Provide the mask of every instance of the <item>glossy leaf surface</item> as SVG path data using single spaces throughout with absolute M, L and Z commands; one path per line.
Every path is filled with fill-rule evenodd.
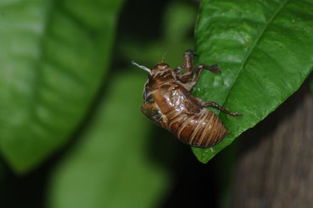
M 100 104 L 98 110 L 96 111 L 87 131 L 83 134 L 79 141 L 64 161 L 58 168 L 51 181 L 50 204 L 49 208 L 66 208 L 70 207 L 81 208 L 91 207 L 96 208 L 108 207 L 113 208 L 134 207 L 139 208 L 152 207 L 163 193 L 168 183 L 168 177 L 164 169 L 149 157 L 149 133 L 152 126 L 142 114 L 139 109 L 142 102 L 142 88 L 146 79 L 146 75 L 131 74 L 125 73 L 112 80 L 104 100 Z M 132 95 L 129 98 L 128 89 L 131 89 Z
M 254 1 L 246 0 L 235 1 L 227 0 L 204 0 L 201 4 L 199 19 L 196 29 L 196 39 L 197 51 L 200 56 L 197 63 L 218 64 L 222 71 L 221 75 L 215 75 L 205 71 L 193 92 L 204 100 L 215 101 L 232 111 L 240 112 L 244 116 L 238 117 L 231 117 L 222 113 L 218 115 L 231 133 L 220 143 L 212 148 L 204 149 L 192 148 L 199 161 L 206 162 L 229 144 L 244 131 L 254 126 L 274 110 L 299 88 L 312 69 L 313 65 L 313 0 L 258 0 Z
M 2 154 L 15 170 L 19 172 L 25 172 L 35 166 L 66 141 L 84 115 L 100 83 L 108 64 L 116 16 L 121 1 L 95 0 L 67 0 L 61 1 L 43 0 L 21 0 L 17 1 L 0 1 L 0 40 L 1 44 L 0 61 L 0 146 Z

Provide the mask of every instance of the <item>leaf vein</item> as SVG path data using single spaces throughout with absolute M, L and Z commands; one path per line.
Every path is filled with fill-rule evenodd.
M 286 0 L 282 2 L 282 3 L 264 25 L 263 29 L 261 29 L 259 33 L 256 37 L 255 41 L 251 44 L 251 46 L 248 51 L 245 57 L 244 57 L 241 65 L 240 68 L 235 76 L 234 82 L 233 82 L 231 86 L 227 92 L 227 94 L 223 103 L 224 106 L 226 103 L 233 88 L 241 73 L 246 65 L 248 61 L 248 60 L 253 52 L 254 49 L 261 39 L 263 35 L 266 31 L 268 28 L 268 27 L 274 20 L 285 6 L 289 1 L 290 0 Z

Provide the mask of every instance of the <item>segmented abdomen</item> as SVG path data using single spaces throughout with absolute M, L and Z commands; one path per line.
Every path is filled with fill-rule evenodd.
M 223 139 L 228 132 L 227 131 L 218 117 L 212 112 L 206 109 L 202 109 L 199 113 L 195 114 L 190 114 L 179 112 L 177 112 L 174 110 L 170 112 L 166 115 L 167 119 L 165 126 L 168 130 L 175 134 L 181 141 L 190 145 L 203 148 L 212 146 L 218 143 L 222 139 Z

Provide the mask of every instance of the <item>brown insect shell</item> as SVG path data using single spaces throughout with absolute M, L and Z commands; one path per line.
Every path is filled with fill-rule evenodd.
M 217 116 L 212 112 L 207 109 L 200 106 L 197 101 L 183 85 L 176 78 L 175 73 L 166 63 L 159 63 L 153 67 L 144 88 L 143 98 L 145 103 L 141 107 L 141 111 L 151 120 L 162 127 L 167 129 L 177 136 L 182 142 L 199 147 L 206 147 L 215 145 L 219 141 L 227 134 L 227 130 L 226 130 Z M 196 132 L 197 128 L 204 130 L 210 130 L 208 133 L 204 132 L 202 137 L 201 130 Z M 184 129 L 180 128 L 187 119 L 191 120 L 185 124 Z M 174 117 L 176 122 L 172 121 Z M 193 117 L 192 120 L 188 118 Z
M 164 119 L 166 120 L 165 115 L 172 110 L 181 111 L 186 107 L 181 104 L 184 98 L 180 98 L 180 94 L 175 91 L 180 87 L 175 80 L 175 76 L 173 71 L 167 64 L 163 63 L 159 63 L 151 70 L 151 74 L 148 76 L 148 80 L 145 85 L 143 94 L 144 104 L 141 108 L 142 111 L 146 116 L 160 125 Z M 160 119 L 163 115 L 163 120 Z

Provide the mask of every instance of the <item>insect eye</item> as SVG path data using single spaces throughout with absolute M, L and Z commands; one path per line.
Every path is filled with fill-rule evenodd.
M 143 98 L 145 103 L 153 103 L 154 101 L 153 97 L 149 90 L 145 87 L 144 89 Z
M 150 93 L 149 95 L 145 97 L 145 102 L 148 103 L 153 103 L 154 101 L 154 99 Z
M 159 111 L 159 110 L 152 108 L 148 108 L 142 107 L 141 110 L 149 119 L 154 121 L 157 122 L 161 120 L 162 119 L 162 115 Z

